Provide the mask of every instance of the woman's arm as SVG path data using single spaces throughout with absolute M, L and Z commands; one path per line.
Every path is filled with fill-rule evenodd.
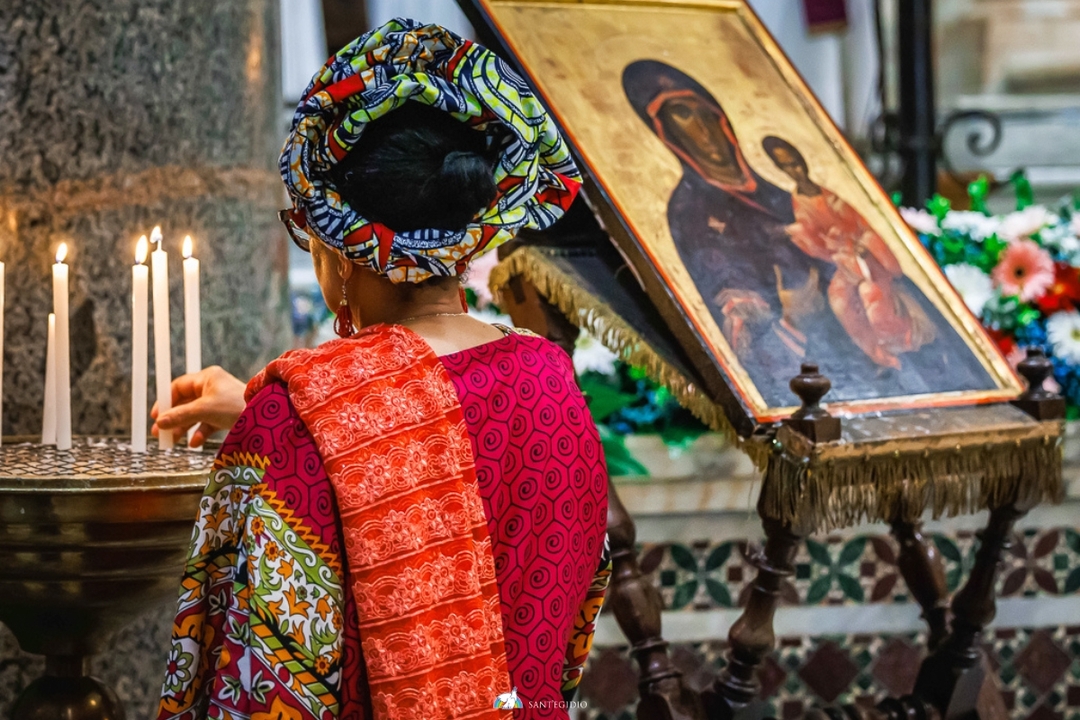
M 159 415 L 157 403 L 152 409 L 151 415 L 156 421 L 151 432 L 156 437 L 161 429 L 171 430 L 177 435 L 182 435 L 191 427 L 198 426 L 190 441 L 191 447 L 199 447 L 212 435 L 218 431 L 231 429 L 245 409 L 245 383 L 218 366 L 213 366 L 196 373 L 183 375 L 172 382 L 172 409 Z

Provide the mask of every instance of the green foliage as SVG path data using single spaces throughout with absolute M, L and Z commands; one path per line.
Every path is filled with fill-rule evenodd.
M 989 181 L 985 175 L 980 175 L 978 179 L 969 184 L 967 188 L 971 206 L 971 210 L 982 213 L 989 216 L 990 214 L 987 204 L 987 197 L 989 193 Z
M 597 423 L 608 472 L 612 476 L 645 476 L 649 474 L 647 468 L 635 459 L 626 447 L 624 436 L 613 432 L 603 424 Z
M 649 380 L 644 370 L 616 361 L 614 374 L 608 375 L 589 371 L 580 376 L 579 382 L 588 399 L 593 417 L 599 423 L 605 423 L 615 434 L 658 433 L 670 444 L 687 445 L 708 429 L 677 402 L 668 389 Z
M 982 245 L 983 249 L 982 256 L 974 264 L 985 272 L 989 273 L 998 262 L 1003 251 L 1008 247 L 1008 243 L 1000 238 L 995 234 L 985 240 Z
M 465 286 L 465 291 L 466 301 L 469 306 L 473 308 L 477 307 L 478 296 L 473 288 Z
M 1017 296 L 995 296 L 988 301 L 983 310 L 983 319 L 985 324 L 992 329 L 1008 333 L 1012 333 L 1029 325 L 1040 318 L 1040 313 L 1038 309 L 1026 303 L 1021 302 Z
M 951 204 L 949 200 L 939 194 L 935 194 L 927 203 L 927 210 L 938 219 L 939 223 L 951 209 Z
M 1023 170 L 1016 170 L 1010 177 L 1009 181 L 1013 186 L 1016 198 L 1016 210 L 1022 210 L 1034 204 L 1034 194 L 1031 184 Z
M 613 413 L 637 399 L 635 394 L 622 392 L 604 379 L 600 373 L 589 372 L 580 377 L 579 384 L 583 393 L 587 399 L 590 412 L 595 422 L 602 423 Z
M 942 260 L 945 264 L 952 264 L 966 261 L 966 253 L 967 245 L 964 238 L 949 234 L 944 234 L 939 238 L 940 248 L 940 253 Z

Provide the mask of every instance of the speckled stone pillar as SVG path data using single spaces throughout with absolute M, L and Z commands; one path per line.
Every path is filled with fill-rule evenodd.
M 51 308 L 51 262 L 58 243 L 70 243 L 73 426 L 76 433 L 128 432 L 130 411 L 130 281 L 135 239 L 160 223 L 170 255 L 174 376 L 183 370 L 181 239 L 190 232 L 202 263 L 203 363 L 220 365 L 246 378 L 288 345 L 287 240 L 273 213 L 284 200 L 274 163 L 283 137 L 279 97 L 278 0 L 0 0 L 0 257 L 7 269 L 3 433 L 40 432 L 47 315 Z M 149 608 L 136 633 L 118 638 L 113 652 L 132 661 L 104 660 L 119 693 L 134 702 L 128 717 L 145 718 L 164 665 L 163 621 L 167 608 Z M 13 658 L 9 637 L 0 643 L 0 715 L 6 716 L 11 695 L 33 675 L 30 660 Z

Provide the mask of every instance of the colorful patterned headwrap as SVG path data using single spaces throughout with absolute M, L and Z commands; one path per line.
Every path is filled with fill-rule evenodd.
M 279 163 L 281 173 L 295 207 L 305 212 L 308 225 L 320 239 L 396 282 L 419 282 L 434 276 L 454 276 L 462 273 L 472 258 L 509 240 L 522 228 L 545 229 L 561 217 L 571 204 L 581 184 L 580 175 L 552 118 L 521 77 L 490 51 L 437 25 L 423 25 L 409 19 L 395 19 L 355 40 L 337 53 L 314 77 L 296 111 Z M 357 143 L 366 124 L 412 100 L 438 108 L 486 135 L 500 154 L 493 172 L 498 191 L 495 201 L 463 231 L 427 229 L 397 233 L 360 215 L 343 200 L 331 181 L 331 171 Z

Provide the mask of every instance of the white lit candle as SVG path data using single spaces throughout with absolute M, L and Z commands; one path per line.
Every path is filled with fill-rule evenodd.
M 51 445 L 56 445 L 56 421 L 57 417 L 56 394 L 56 381 L 57 377 L 55 344 L 56 340 L 56 317 L 54 313 L 49 313 L 48 320 L 46 366 L 42 436 L 42 444 Z
M 193 244 L 190 236 L 186 236 L 183 241 L 182 252 L 184 258 L 183 263 L 185 322 L 185 332 L 186 374 L 198 373 L 202 368 L 201 341 L 200 284 L 200 261 L 193 257 Z M 196 429 L 194 425 L 188 432 L 189 443 Z
M 146 452 L 147 424 L 148 331 L 148 279 L 149 269 L 145 264 L 148 252 L 148 242 L 145 235 L 138 240 L 135 255 L 137 263 L 133 266 L 132 315 L 132 413 L 131 440 L 133 452 Z
M 159 416 L 171 409 L 171 351 L 169 309 L 168 257 L 162 246 L 162 234 L 159 227 L 154 227 L 149 241 L 157 246 L 151 254 L 151 262 L 153 278 L 153 309 L 155 344 L 156 397 Z M 166 450 L 173 448 L 173 434 L 171 430 L 160 429 L 159 434 L 159 448 Z
M 61 243 L 56 254 L 56 262 L 53 266 L 53 295 L 55 319 L 56 403 L 56 447 L 60 450 L 69 450 L 72 444 L 71 425 L 71 392 L 70 375 L 68 266 L 64 263 L 67 253 L 67 243 Z

